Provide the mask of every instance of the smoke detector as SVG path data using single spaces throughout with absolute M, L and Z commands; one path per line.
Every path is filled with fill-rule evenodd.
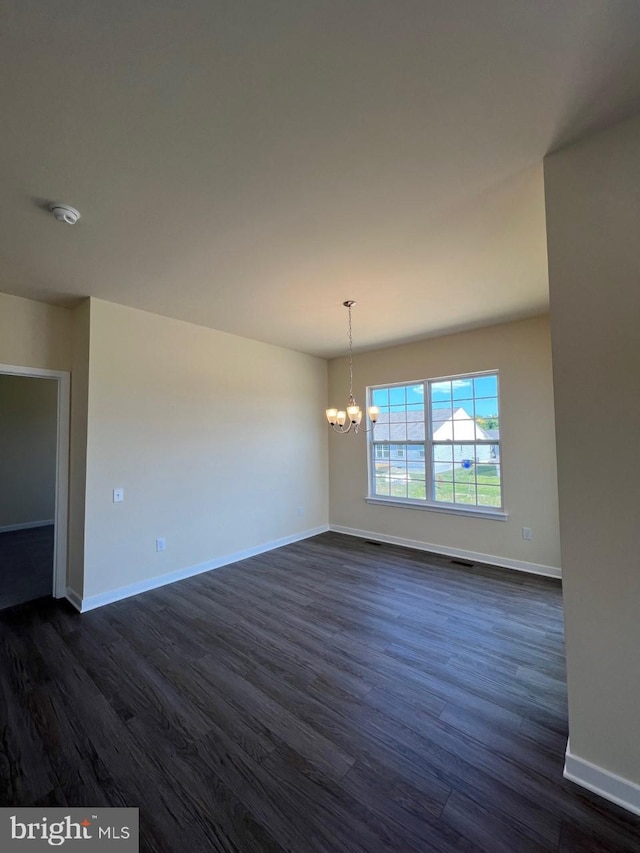
M 73 225 L 82 217 L 78 210 L 69 205 L 61 203 L 51 203 L 48 207 L 58 221 L 71 225 Z

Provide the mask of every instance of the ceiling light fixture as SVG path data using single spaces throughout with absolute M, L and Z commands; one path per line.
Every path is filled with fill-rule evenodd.
M 335 432 L 345 434 L 353 430 L 354 434 L 361 432 L 369 432 L 374 429 L 379 413 L 379 409 L 376 405 L 368 407 L 367 412 L 372 425 L 368 429 L 361 427 L 363 413 L 353 396 L 353 369 L 352 346 L 352 307 L 357 303 L 353 300 L 348 300 L 342 303 L 348 310 L 349 317 L 348 324 L 349 356 L 349 399 L 345 410 L 339 410 L 335 408 L 330 408 L 326 410 L 327 421 Z

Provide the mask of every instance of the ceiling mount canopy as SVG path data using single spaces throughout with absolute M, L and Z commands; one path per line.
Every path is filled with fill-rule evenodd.
M 336 408 L 327 408 L 326 413 L 327 421 L 335 432 L 345 434 L 353 430 L 354 434 L 361 432 L 369 432 L 373 430 L 379 414 L 379 409 L 375 406 L 368 407 L 367 412 L 371 425 L 368 429 L 361 426 L 363 414 L 353 395 L 353 368 L 352 345 L 352 307 L 357 303 L 353 300 L 347 300 L 342 303 L 348 310 L 349 377 L 349 393 L 348 402 L 344 411 Z

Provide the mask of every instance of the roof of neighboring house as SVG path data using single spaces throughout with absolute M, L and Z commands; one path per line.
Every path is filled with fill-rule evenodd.
M 401 411 L 397 412 L 380 412 L 376 436 L 377 440 L 404 441 L 424 441 L 425 437 L 424 419 L 421 411 L 411 412 Z M 432 424 L 439 426 L 452 419 L 454 415 L 463 406 L 459 406 L 454 409 L 450 408 L 434 409 L 432 417 Z M 419 416 L 419 420 L 411 421 L 406 419 L 412 415 Z M 386 429 L 387 424 L 389 428 L 389 434 L 387 438 Z M 406 424 L 406 435 L 405 432 L 405 422 Z
M 436 409 L 432 411 L 432 423 L 443 423 L 451 419 L 456 411 L 462 407 L 459 407 L 455 409 L 450 408 Z
M 406 422 L 407 414 L 415 414 L 417 417 L 421 412 L 409 413 L 402 412 L 381 412 L 378 419 L 378 424 L 374 435 L 377 440 L 404 441 L 424 441 L 425 437 L 425 426 L 423 417 L 419 420 Z
M 378 441 L 425 441 L 425 429 L 422 411 L 411 412 L 399 411 L 397 412 L 381 412 L 378 421 L 378 425 L 375 436 Z M 456 408 L 435 409 L 432 414 L 432 420 L 435 430 L 454 417 L 455 413 L 461 409 L 466 413 L 463 405 Z M 475 436 L 479 439 L 492 439 L 499 440 L 500 433 L 498 429 L 483 429 L 477 424 Z M 413 415 L 420 419 L 412 420 L 406 420 Z

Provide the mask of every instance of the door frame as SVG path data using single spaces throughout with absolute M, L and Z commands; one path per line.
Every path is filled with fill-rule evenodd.
M 57 432 L 55 506 L 54 519 L 54 550 L 52 592 L 53 597 L 58 598 L 66 597 L 67 591 L 68 531 L 69 463 L 70 397 L 70 372 L 11 365 L 0 364 L 0 374 L 19 376 L 27 378 L 44 378 L 57 380 Z

